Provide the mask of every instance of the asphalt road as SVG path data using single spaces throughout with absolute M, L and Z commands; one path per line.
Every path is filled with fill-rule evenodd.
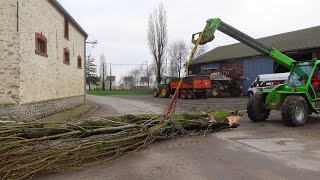
M 311 116 L 304 127 L 294 128 L 284 126 L 281 121 L 281 117 L 279 112 L 272 112 L 268 121 L 259 123 L 252 123 L 245 114 L 239 128 L 216 133 L 203 137 L 180 138 L 156 143 L 151 145 L 146 149 L 135 153 L 121 160 L 102 166 L 70 173 L 45 175 L 39 179 L 154 179 L 264 179 L 319 179 L 320 171 L 320 116 Z M 149 96 L 144 95 L 138 96 L 95 96 L 87 95 L 88 100 L 99 105 L 98 109 L 85 117 L 110 116 L 124 114 L 162 113 L 170 99 L 155 99 Z M 218 99 L 194 100 L 183 100 L 179 101 L 178 112 L 186 112 L 215 109 L 244 109 L 247 101 L 247 98 L 220 98 Z

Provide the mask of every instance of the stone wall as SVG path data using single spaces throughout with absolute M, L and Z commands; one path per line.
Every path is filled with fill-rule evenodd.
M 0 105 L 7 105 L 18 104 L 20 100 L 19 94 L 20 80 L 20 68 L 19 63 L 20 59 L 18 45 L 19 47 L 19 34 L 17 31 L 17 1 L 13 0 L 1 0 L 0 3 Z
M 1 0 L 0 3 L 0 120 L 20 120 L 35 119 L 85 103 L 85 92 L 84 88 L 85 82 L 84 74 L 85 54 L 85 37 L 70 21 L 69 28 L 69 40 L 64 37 L 64 27 L 65 17 L 47 0 Z M 35 33 L 41 33 L 46 36 L 47 40 L 48 58 L 35 53 Z M 64 47 L 70 51 L 70 64 L 64 64 L 63 57 Z M 80 55 L 82 59 L 82 68 L 78 68 L 77 59 Z
M 64 27 L 65 17 L 47 0 L 19 0 L 19 25 L 21 57 L 22 57 L 20 65 L 21 72 L 20 79 L 20 104 L 32 103 L 69 97 L 76 96 L 80 96 L 85 94 L 84 87 L 84 59 L 85 37 L 69 22 L 69 41 L 64 36 Z M 47 50 L 48 58 L 35 53 L 35 33 L 42 33 L 47 39 Z M 64 64 L 64 48 L 67 48 L 70 52 L 70 65 Z M 79 55 L 82 59 L 82 69 L 77 68 L 77 59 Z
M 84 102 L 85 98 L 84 96 L 77 96 L 75 97 L 71 97 L 53 100 L 38 102 L 39 103 L 35 103 L 20 105 L 11 105 L 1 106 L 0 109 L 0 120 L 3 121 L 18 121 L 33 120 L 41 118 L 70 108 L 75 107 L 81 104 Z

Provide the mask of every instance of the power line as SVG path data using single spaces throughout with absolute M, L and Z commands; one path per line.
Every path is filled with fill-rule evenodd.
M 144 65 L 148 65 L 146 64 L 118 64 L 108 63 L 112 65 L 125 66 L 132 66 L 137 65 L 139 66 Z

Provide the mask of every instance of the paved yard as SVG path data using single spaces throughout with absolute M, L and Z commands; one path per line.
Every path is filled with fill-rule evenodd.
M 320 174 L 320 116 L 311 116 L 304 127 L 294 128 L 284 126 L 281 121 L 281 117 L 279 112 L 272 112 L 268 121 L 260 123 L 254 123 L 249 120 L 246 115 L 243 117 L 240 128 L 216 133 L 203 137 L 180 138 L 156 143 L 144 150 L 135 153 L 127 157 L 116 162 L 98 167 L 70 173 L 45 175 L 37 178 L 44 179 L 164 179 L 275 179 L 318 179 Z M 166 105 L 171 100 L 160 98 L 154 98 L 149 95 L 129 96 L 95 96 L 87 95 L 88 101 L 98 104 L 99 108 L 95 111 L 82 117 L 83 118 L 102 116 L 110 116 L 124 114 L 162 113 Z M 179 101 L 178 112 L 186 112 L 217 109 L 245 109 L 247 98 L 222 98 L 214 99 L 210 98 L 205 100 L 183 100 Z

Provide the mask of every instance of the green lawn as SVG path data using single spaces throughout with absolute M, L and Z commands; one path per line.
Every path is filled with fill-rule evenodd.
M 119 90 L 115 91 L 106 91 L 92 90 L 88 90 L 87 92 L 88 94 L 97 95 L 140 95 L 147 94 L 143 91 L 124 91 L 126 90 L 120 91 L 121 90 L 117 91 Z

